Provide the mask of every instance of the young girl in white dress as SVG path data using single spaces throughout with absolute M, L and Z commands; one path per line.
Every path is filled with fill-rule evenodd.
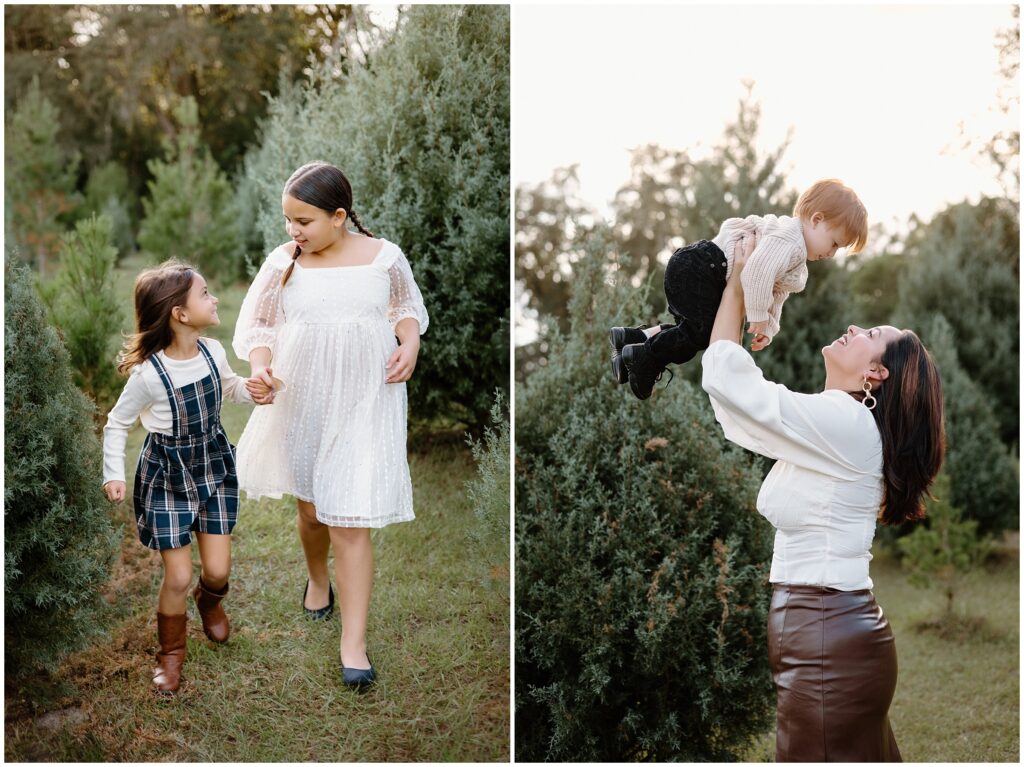
M 235 354 L 251 363 L 253 383 L 248 384 L 256 402 L 273 401 L 273 406 L 256 409 L 238 444 L 238 484 L 251 498 L 293 496 L 298 500 L 298 528 L 309 571 L 302 603 L 307 616 L 320 620 L 331 616 L 334 600 L 327 567 L 329 549 L 333 544 L 342 626 L 340 653 L 344 684 L 360 690 L 373 683 L 377 675 L 366 653 L 366 633 L 373 569 L 370 529 L 413 519 L 412 492 L 406 452 L 407 397 L 405 384 L 415 368 L 422 333 L 428 328 L 428 316 L 406 257 L 397 245 L 376 237 L 363 227 L 352 207 L 351 183 L 338 168 L 321 161 L 300 166 L 285 183 L 282 206 L 290 241 L 269 254 L 243 301 L 233 342 Z M 275 377 L 287 388 L 274 387 Z M 359 233 L 347 229 L 350 220 Z

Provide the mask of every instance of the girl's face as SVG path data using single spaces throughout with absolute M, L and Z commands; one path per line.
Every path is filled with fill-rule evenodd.
M 827 372 L 840 375 L 845 380 L 861 380 L 866 376 L 869 380 L 878 381 L 884 380 L 888 373 L 880 361 L 888 344 L 898 339 L 901 333 L 897 328 L 890 326 L 880 326 L 866 329 L 850 324 L 846 333 L 822 349 Z
M 319 252 L 335 242 L 340 237 L 344 227 L 346 212 L 340 208 L 333 216 L 321 209 L 286 194 L 281 198 L 287 233 L 303 252 Z
M 185 305 L 180 307 L 175 307 L 176 319 L 189 326 L 198 329 L 219 325 L 220 321 L 217 312 L 218 299 L 210 293 L 205 279 L 197 273 L 194 274 Z

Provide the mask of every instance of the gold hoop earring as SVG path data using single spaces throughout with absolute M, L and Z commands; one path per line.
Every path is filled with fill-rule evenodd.
M 871 393 L 872 385 L 865 375 L 862 389 L 865 394 L 865 396 L 862 402 L 869 410 L 873 410 L 877 404 L 877 400 Z

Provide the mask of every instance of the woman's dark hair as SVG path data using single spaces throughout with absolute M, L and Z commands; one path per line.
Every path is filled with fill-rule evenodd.
M 879 429 L 882 444 L 884 493 L 881 514 L 882 523 L 890 526 L 923 519 L 925 515 L 923 499 L 940 468 L 944 457 L 945 447 L 942 388 L 938 371 L 930 355 L 917 335 L 912 330 L 903 330 L 898 338 L 887 345 L 880 362 L 888 370 L 889 376 L 870 393 L 878 401 L 872 412 Z M 854 392 L 853 396 L 863 401 L 864 392 Z
M 358 231 L 367 236 L 374 237 L 373 233 L 364 227 L 352 206 L 353 196 L 350 182 L 341 170 L 335 166 L 320 160 L 306 164 L 297 169 L 288 179 L 284 188 L 284 194 L 325 211 L 333 216 L 338 209 L 343 209 Z M 292 256 L 292 261 L 282 278 L 282 286 L 286 284 L 293 270 L 295 261 L 302 252 L 297 245 Z
M 118 373 L 125 375 L 135 366 L 144 362 L 156 352 L 169 346 L 173 339 L 173 331 L 170 324 L 172 308 L 186 304 L 190 288 L 197 271 L 194 267 L 172 258 L 154 268 L 143 271 L 136 279 L 134 289 L 136 332 L 125 341 L 117 366 Z

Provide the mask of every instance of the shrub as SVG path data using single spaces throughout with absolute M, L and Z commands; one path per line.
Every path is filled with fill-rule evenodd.
M 391 39 L 369 54 L 366 67 L 354 67 L 344 80 L 322 69 L 305 86 L 285 87 L 270 106 L 260 149 L 247 156 L 247 173 L 257 184 L 261 201 L 259 223 L 268 250 L 284 241 L 280 205 L 281 188 L 291 172 L 304 162 L 321 158 L 342 168 L 352 181 L 357 211 L 370 230 L 399 244 L 408 255 L 432 321 L 410 389 L 410 408 L 418 417 L 451 416 L 478 428 L 487 421 L 494 386 L 507 390 L 509 330 L 509 9 L 503 6 L 411 6 Z
M 600 227 L 585 245 L 572 287 L 570 332 L 563 336 L 552 327 L 549 363 L 530 375 L 516 393 L 516 759 L 530 761 L 729 760 L 770 723 L 773 699 L 767 652 L 768 569 L 771 556 L 771 528 L 753 509 L 760 476 L 748 454 L 724 441 L 704 392 L 681 379 L 658 391 L 652 401 L 640 402 L 609 380 L 606 332 L 619 311 L 635 317 L 649 314 L 619 270 L 614 282 L 605 282 L 609 237 Z
M 481 440 L 467 439 L 477 466 L 477 476 L 466 485 L 478 523 L 470 535 L 472 550 L 478 553 L 488 573 L 483 579 L 486 584 L 492 581 L 507 583 L 510 527 L 509 523 L 510 483 L 510 427 L 506 399 L 499 388 L 491 412 L 492 426 L 485 429 Z
M 153 159 L 147 165 L 154 178 L 148 184 L 150 196 L 142 201 L 146 214 L 139 231 L 139 244 L 159 261 L 175 257 L 196 265 L 205 275 L 235 278 L 244 275 L 244 251 L 239 230 L 238 214 L 233 203 L 235 191 L 201 142 L 196 101 L 186 96 L 174 111 L 181 130 L 175 140 L 165 145 L 166 159 Z
M 108 579 L 121 536 L 112 523 L 101 488 L 102 466 L 101 450 L 92 422 L 93 406 L 72 383 L 68 355 L 53 329 L 45 324 L 43 312 L 27 268 L 13 265 L 9 257 L 5 264 L 5 648 L 7 674 L 17 676 L 37 668 L 53 668 L 62 653 L 81 646 L 98 631 L 102 605 L 98 590 Z

